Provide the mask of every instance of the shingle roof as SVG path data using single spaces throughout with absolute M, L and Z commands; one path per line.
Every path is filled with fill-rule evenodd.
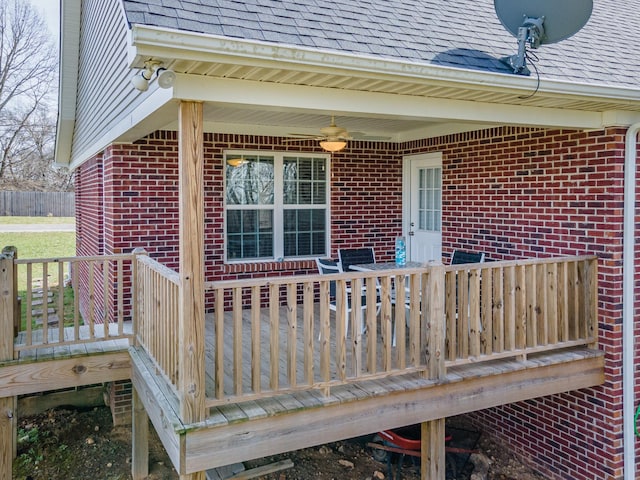
M 511 71 L 498 59 L 517 53 L 516 39 L 505 30 L 497 17 L 491 0 L 341 0 L 337 2 L 324 0 L 122 0 L 129 23 L 169 28 L 227 37 L 391 59 L 412 63 L 442 65 L 468 69 L 507 73 Z M 585 83 L 640 88 L 640 0 L 596 0 L 592 16 L 586 26 L 570 39 L 533 50 L 538 59 L 536 66 L 542 77 Z

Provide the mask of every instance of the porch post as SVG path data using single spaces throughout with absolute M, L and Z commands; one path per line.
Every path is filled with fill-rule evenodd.
M 442 379 L 446 374 L 444 358 L 445 346 L 445 270 L 442 264 L 436 264 L 430 267 L 427 289 L 429 297 L 426 325 L 425 340 L 428 379 Z M 445 418 L 421 423 L 421 479 L 426 480 L 445 480 L 446 467 L 445 452 Z
M 178 387 L 180 398 L 180 417 L 185 424 L 205 420 L 205 380 L 204 347 L 205 325 L 204 301 L 204 163 L 203 106 L 202 102 L 182 101 L 179 108 L 179 272 L 180 279 L 179 300 L 179 358 Z M 198 472 L 187 475 L 180 475 L 181 480 L 204 480 L 205 472 Z
M 204 366 L 204 334 L 205 330 L 204 305 L 204 194 L 203 183 L 204 171 L 203 104 L 198 102 L 182 101 L 179 108 L 179 274 L 180 278 L 179 315 L 179 373 L 180 413 L 183 423 L 201 422 L 204 418 L 205 383 Z
M 445 418 L 440 419 L 421 423 L 421 480 L 445 480 L 446 473 L 445 446 Z
M 0 260 L 0 361 L 10 361 L 14 359 L 14 330 L 15 308 L 17 301 L 17 293 L 14 282 L 15 278 L 14 272 L 13 253 L 3 251 Z M 16 453 L 16 430 L 17 422 L 16 413 L 17 397 L 5 397 L 0 399 L 0 480 L 10 480 L 12 476 L 12 463 Z

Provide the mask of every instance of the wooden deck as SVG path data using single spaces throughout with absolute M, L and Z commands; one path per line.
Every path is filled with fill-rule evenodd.
M 265 388 L 258 396 L 233 400 L 227 397 L 224 403 L 209 407 L 206 421 L 196 424 L 184 424 L 179 417 L 179 398 L 142 348 L 131 348 L 134 383 L 149 415 L 175 465 L 187 474 L 250 459 L 375 432 L 381 430 L 448 417 L 493 406 L 598 385 L 604 381 L 603 356 L 600 351 L 584 347 L 574 347 L 555 351 L 535 353 L 521 360 L 510 358 L 478 363 L 471 362 L 447 368 L 446 376 L 438 380 L 428 379 L 418 371 L 397 375 L 385 375 L 333 386 L 329 389 L 303 388 L 288 393 L 268 392 L 270 377 L 263 375 L 260 382 Z M 208 317 L 205 344 L 208 358 L 206 374 L 207 397 L 212 397 L 215 383 L 212 352 L 216 344 L 212 320 Z M 223 337 L 226 352 L 234 352 L 234 323 L 227 312 Z M 262 328 L 260 341 L 264 344 L 261 372 L 271 371 L 268 363 L 270 330 Z M 297 372 L 304 372 L 303 329 L 297 329 Z M 286 307 L 281 310 L 280 335 L 283 350 L 290 330 Z M 233 358 L 225 357 L 225 389 L 234 388 Z M 291 367 L 286 361 L 279 361 L 279 376 L 285 383 Z M 243 344 L 247 353 L 251 351 L 251 328 L 244 328 Z M 314 348 L 313 371 L 320 372 L 320 348 Z M 246 371 L 251 371 L 251 354 L 242 356 Z M 251 392 L 251 376 L 243 377 L 243 389 Z M 384 341 L 382 335 L 378 332 L 376 345 L 381 352 Z M 314 344 L 320 343 L 318 326 L 313 331 Z M 334 334 L 330 341 L 332 351 L 337 348 Z M 339 368 L 332 361 L 331 372 L 338 372 Z M 367 342 L 365 332 L 360 340 Z M 297 378 L 304 385 L 300 373 Z
M 42 344 L 42 335 L 35 330 L 32 338 L 34 342 L 29 349 L 17 350 L 15 360 L 0 362 L 0 391 L 3 397 L 8 397 L 92 384 L 129 379 L 131 375 L 129 350 L 130 339 L 126 338 L 109 339 L 103 336 L 104 330 L 92 336 L 88 327 L 82 326 L 78 329 L 79 337 L 75 337 L 74 327 L 65 327 L 63 338 L 74 338 L 76 343 L 58 343 L 58 329 L 49 331 L 47 344 Z M 16 348 L 25 346 L 24 331 L 14 341 Z M 131 324 L 125 324 L 124 333 L 131 335 Z M 117 335 L 118 324 L 108 326 Z

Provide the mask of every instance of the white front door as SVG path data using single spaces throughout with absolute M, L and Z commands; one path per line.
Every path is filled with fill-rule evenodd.
M 404 162 L 404 216 L 403 227 L 407 240 L 407 260 L 420 262 L 437 261 L 442 262 L 442 156 L 439 152 L 405 157 Z

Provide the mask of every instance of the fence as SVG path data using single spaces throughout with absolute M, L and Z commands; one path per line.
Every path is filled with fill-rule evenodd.
M 65 217 L 71 217 L 75 216 L 75 194 L 72 192 L 29 192 L 5 191 L 0 193 L 0 216 L 23 216 L 42 217 L 46 216 Z

